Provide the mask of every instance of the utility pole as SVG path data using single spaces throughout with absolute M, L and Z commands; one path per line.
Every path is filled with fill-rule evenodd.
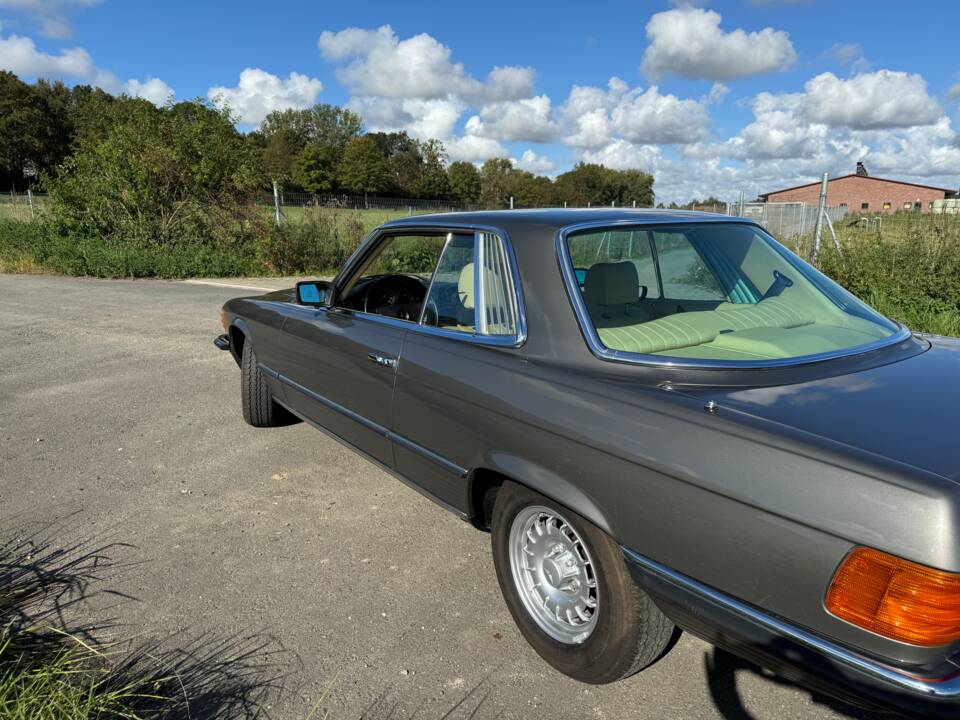
M 814 242 L 813 259 L 816 260 L 820 254 L 824 218 L 828 188 L 829 175 L 826 171 L 822 176 L 814 238 Z

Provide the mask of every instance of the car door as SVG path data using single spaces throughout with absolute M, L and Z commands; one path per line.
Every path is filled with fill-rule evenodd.
M 338 282 L 333 305 L 324 309 L 297 305 L 291 307 L 283 329 L 283 350 L 276 363 L 284 391 L 284 400 L 290 407 L 386 466 L 393 468 L 393 453 L 389 433 L 395 375 L 407 329 L 418 321 L 428 285 L 445 239 L 443 235 L 385 235 L 375 239 Z M 415 296 L 418 283 L 421 296 L 408 298 L 417 302 L 387 304 L 374 307 L 367 306 L 364 293 L 381 277 L 381 287 L 395 278 Z
M 480 232 L 473 234 L 453 234 L 447 242 L 430 289 L 421 325 L 407 334 L 395 388 L 393 432 L 396 470 L 439 501 L 464 513 L 468 507 L 466 471 L 478 461 L 486 447 L 485 439 L 503 423 L 503 416 L 497 412 L 516 394 L 523 359 L 517 347 L 525 337 L 518 283 L 505 237 L 492 232 Z

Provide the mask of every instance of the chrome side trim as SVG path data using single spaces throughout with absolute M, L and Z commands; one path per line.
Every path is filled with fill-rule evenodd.
M 743 620 L 754 624 L 775 635 L 786 638 L 827 657 L 836 664 L 857 672 L 863 673 L 903 690 L 943 700 L 960 699 L 960 674 L 943 679 L 918 677 L 866 657 L 812 633 L 795 626 L 666 567 L 621 545 L 622 553 L 628 562 L 634 563 L 659 579 L 739 617 Z
M 527 338 L 526 313 L 518 266 L 512 244 L 506 230 L 497 227 L 480 224 L 435 224 L 382 226 L 372 233 L 347 261 L 333 282 L 337 287 L 353 273 L 354 266 L 361 262 L 371 248 L 384 236 L 424 232 L 438 235 L 444 233 L 471 233 L 486 232 L 498 235 L 505 249 L 513 287 L 517 329 L 516 335 L 489 336 L 453 331 L 360 311 L 336 308 L 320 308 L 321 311 L 341 312 L 421 333 L 482 345 L 515 348 L 522 346 Z
M 295 410 L 281 400 L 274 400 L 294 415 L 332 439 L 357 453 L 407 486 L 444 508 L 455 514 L 463 520 L 468 521 L 468 514 L 445 501 L 400 474 L 393 469 L 348 441 Z
M 334 411 L 339 413 L 363 426 L 376 434 L 396 443 L 409 450 L 418 454 L 436 464 L 445 470 L 464 479 L 468 474 L 468 470 L 406 437 L 394 432 L 379 424 L 299 384 L 283 375 L 276 374 L 264 366 L 260 366 L 285 385 Z
M 468 474 L 468 469 L 464 468 L 418 444 L 405 437 L 391 431 L 388 433 L 388 437 L 402 447 L 416 453 L 438 465 L 449 472 L 461 478 L 465 478 Z
M 591 320 L 577 282 L 567 244 L 567 238 L 571 233 L 587 229 L 623 226 L 644 227 L 644 222 L 631 219 L 612 221 L 597 221 L 568 225 L 558 231 L 555 240 L 557 259 L 569 299 L 588 347 L 594 355 L 603 360 L 648 366 L 674 368 L 723 369 L 759 369 L 801 366 L 843 357 L 848 357 L 895 345 L 911 337 L 911 331 L 897 322 L 898 330 L 889 337 L 851 348 L 792 358 L 750 361 L 722 360 L 695 360 L 629 352 L 607 348 L 602 342 Z M 747 219 L 737 218 L 741 223 L 763 228 L 757 222 Z M 719 221 L 728 224 L 732 221 Z

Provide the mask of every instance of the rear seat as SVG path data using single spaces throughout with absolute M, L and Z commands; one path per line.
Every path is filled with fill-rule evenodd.
M 609 348 L 629 352 L 648 354 L 705 344 L 713 341 L 719 334 L 761 328 L 788 329 L 813 324 L 816 320 L 811 314 L 795 309 L 776 296 L 755 304 L 741 305 L 726 303 L 715 310 L 680 313 L 649 321 L 615 327 L 597 327 L 597 332 L 603 344 Z

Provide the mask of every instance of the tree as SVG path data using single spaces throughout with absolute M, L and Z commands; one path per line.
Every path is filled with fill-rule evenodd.
M 306 146 L 297 157 L 294 166 L 293 179 L 296 184 L 311 193 L 317 194 L 330 192 L 334 189 L 337 179 L 337 167 L 338 159 L 336 151 L 330 145 L 315 143 Z
M 481 201 L 486 207 L 495 208 L 507 207 L 509 203 L 509 196 L 508 177 L 513 171 L 512 163 L 507 158 L 496 158 L 485 161 L 480 171 L 481 191 Z
M 475 204 L 479 201 L 481 193 L 481 182 L 480 173 L 473 164 L 463 161 L 458 161 L 451 164 L 447 170 L 451 196 L 464 203 L 470 205 Z
M 390 177 L 390 185 L 384 192 L 401 197 L 416 197 L 420 191 L 421 174 L 424 167 L 424 159 L 420 143 L 410 137 L 405 131 L 388 133 L 378 132 L 367 135 L 374 140 L 386 159 Z
M 389 187 L 390 177 L 387 161 L 375 140 L 368 135 L 353 138 L 346 146 L 340 161 L 339 171 L 340 183 L 350 191 L 365 194 L 382 192 Z
M 286 184 L 294 176 L 294 164 L 298 155 L 298 141 L 294 132 L 289 129 L 282 129 L 265 138 L 265 145 L 261 153 L 262 167 L 268 179 L 282 185 Z
M 317 104 L 310 108 L 278 110 L 269 113 L 261 124 L 260 131 L 267 139 L 278 133 L 285 133 L 295 148 L 295 154 L 309 144 L 322 144 L 333 148 L 339 152 L 343 150 L 349 141 L 361 134 L 362 128 L 362 119 L 351 110 L 327 104 Z
M 6 190 L 12 185 L 23 188 L 28 182 L 28 175 L 35 172 L 49 172 L 62 160 L 68 147 L 65 108 L 58 108 L 54 98 L 47 88 L 39 92 L 10 72 L 0 71 L 0 178 Z
M 423 165 L 417 187 L 419 197 L 435 199 L 446 198 L 450 193 L 450 183 L 445 166 L 447 158 L 446 151 L 441 141 L 433 139 L 421 144 L 421 151 L 423 158 Z

